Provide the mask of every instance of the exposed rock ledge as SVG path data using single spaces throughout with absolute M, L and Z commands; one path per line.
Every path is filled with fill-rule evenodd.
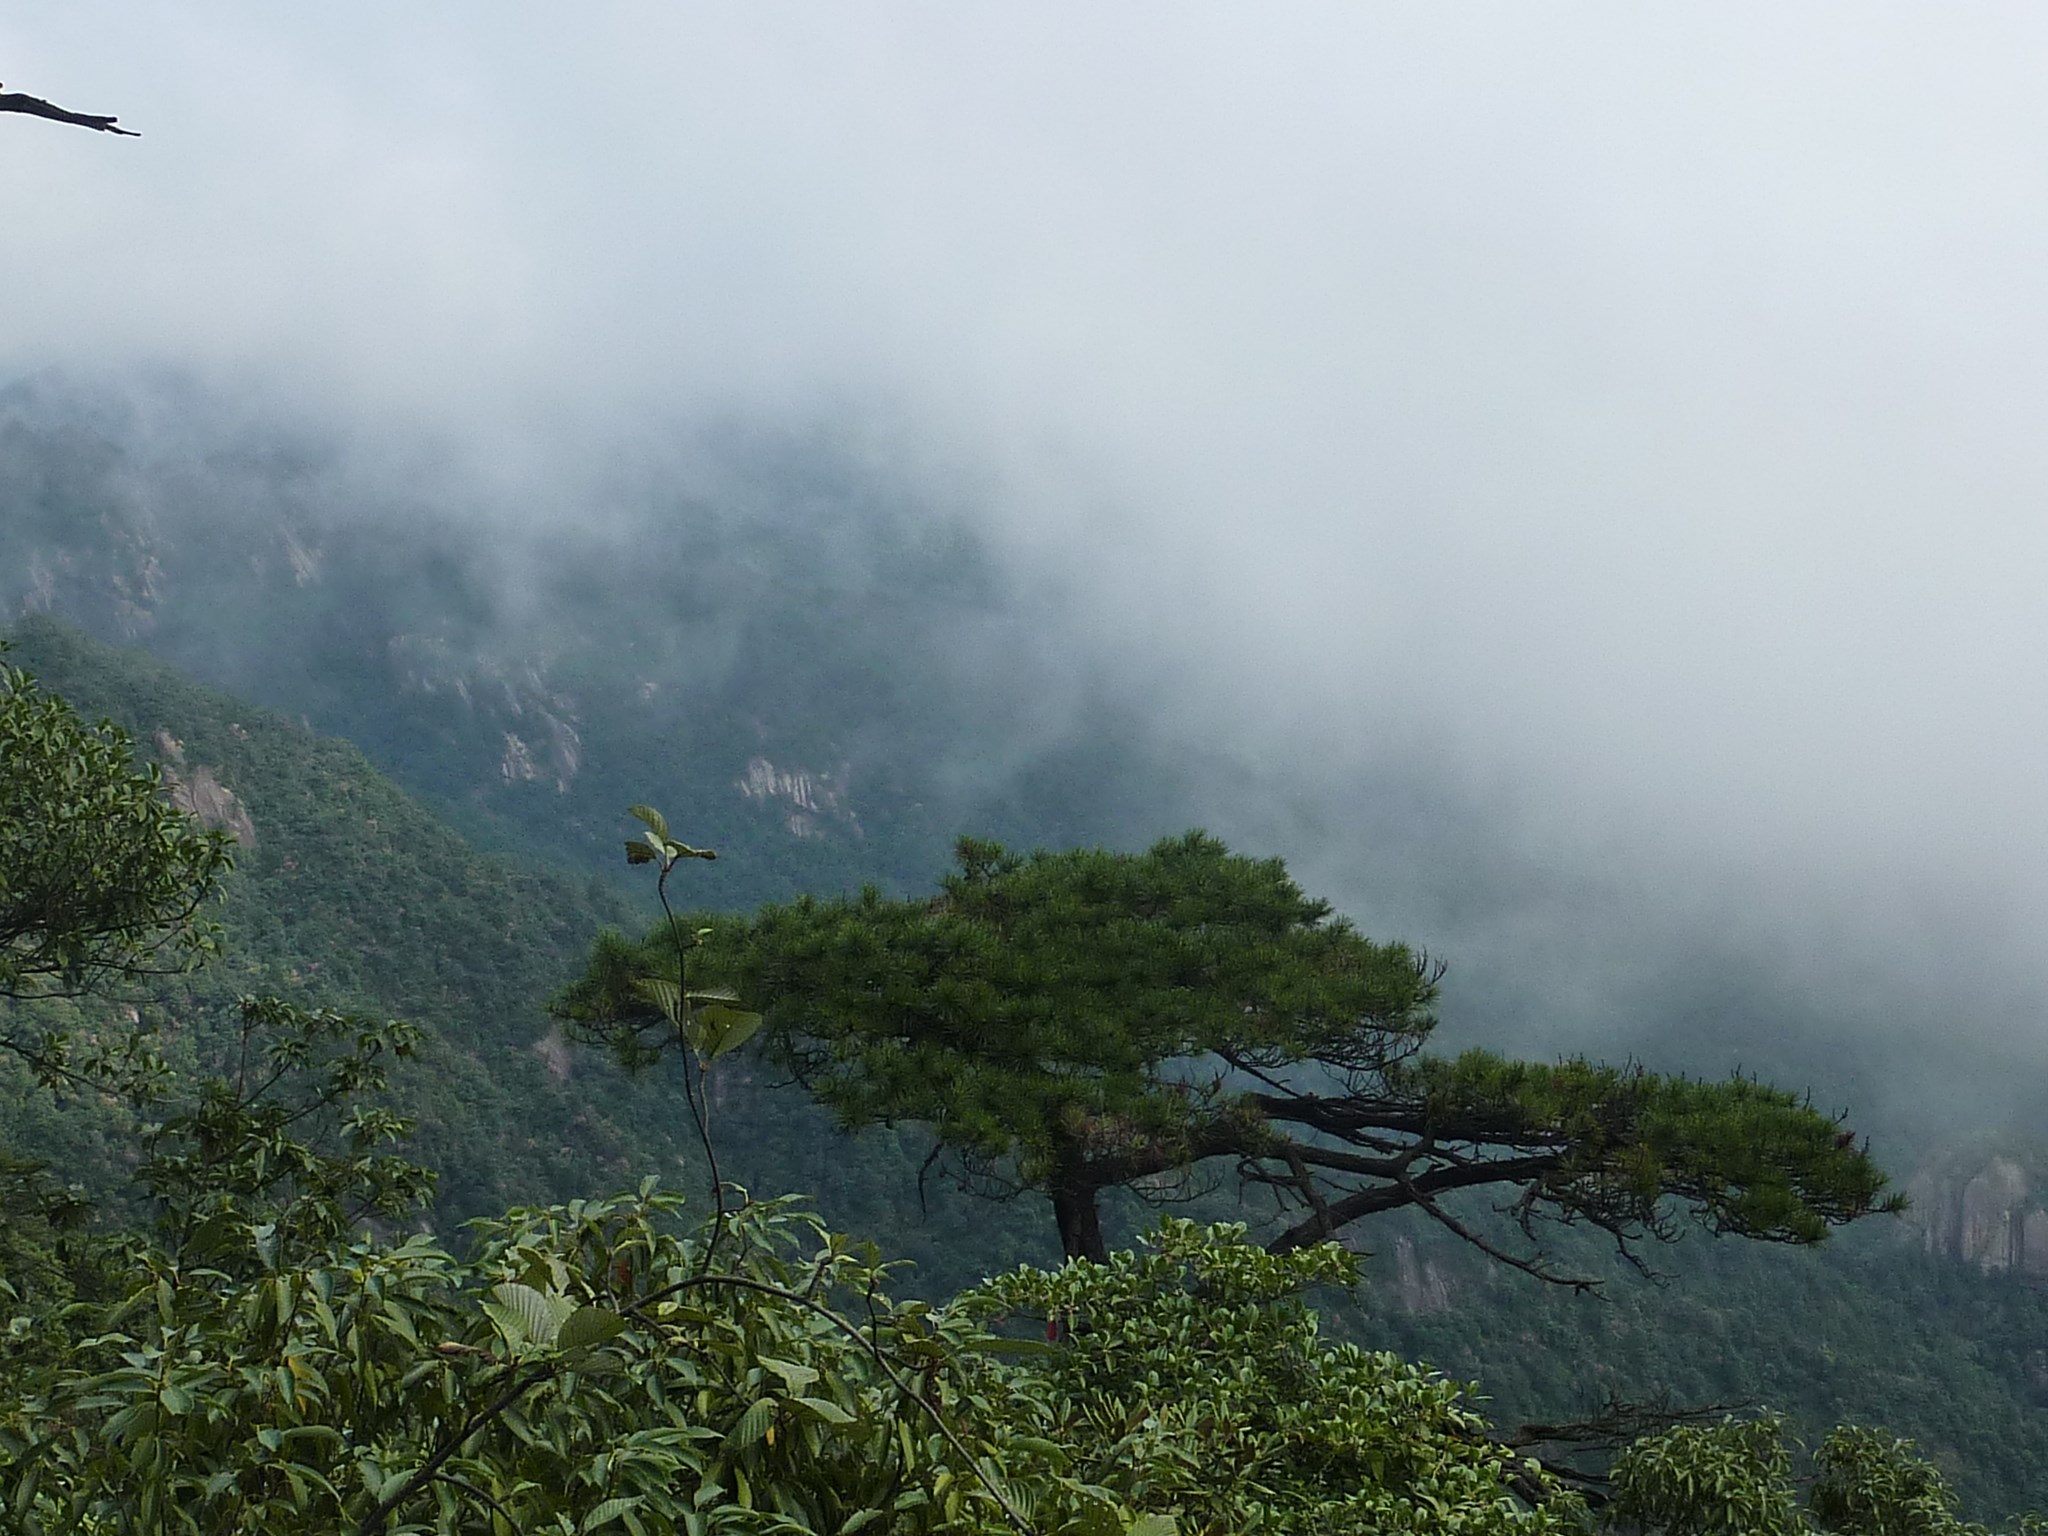
M 769 803 L 782 802 L 786 829 L 800 840 L 824 836 L 834 820 L 859 837 L 863 831 L 838 780 L 844 776 L 844 768 L 838 776 L 802 767 L 783 769 L 764 757 L 750 759 L 745 773 L 734 785 L 745 798 Z
M 220 782 L 214 769 L 206 765 L 187 766 L 183 744 L 161 727 L 154 734 L 154 741 L 161 755 L 165 788 L 172 804 L 209 827 L 226 830 L 238 846 L 246 848 L 256 845 L 256 833 L 251 816 L 235 795 Z
M 2048 1275 L 2048 1208 L 2044 1208 L 2042 1183 L 2019 1160 L 2007 1155 L 1980 1153 L 1974 1156 L 1956 1156 L 1918 1173 L 1910 1183 L 1911 1217 L 1919 1225 L 1926 1250 L 1988 1271 L 2008 1271 L 2031 1276 Z

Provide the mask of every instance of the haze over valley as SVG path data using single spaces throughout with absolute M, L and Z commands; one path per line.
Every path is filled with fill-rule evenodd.
M 425 1143 L 459 1173 L 440 1220 L 496 1211 L 536 1181 L 696 1167 L 650 1088 L 567 1046 L 544 1007 L 598 927 L 646 920 L 651 890 L 619 857 L 626 805 L 650 802 L 719 862 L 685 870 L 689 904 L 738 913 L 804 893 L 930 894 L 964 833 L 1027 848 L 1144 848 L 1195 826 L 1287 868 L 1373 938 L 1404 940 L 1446 963 L 1437 1044 L 1778 1082 L 1839 1113 L 1916 1206 L 1843 1233 L 1822 1271 L 1681 1243 L 1693 1301 L 1627 1292 L 1600 1356 L 1581 1313 L 1505 1291 L 1485 1264 L 1408 1227 L 1371 1249 L 1376 1301 L 1340 1324 L 1475 1374 L 1533 1414 L 1601 1389 L 1796 1393 L 1803 1423 L 1888 1402 L 1955 1459 L 1990 1420 L 2019 1426 L 1961 1475 L 1974 1499 L 2048 1498 L 2027 1472 L 2048 1368 L 2028 1339 L 2048 1262 L 2048 445 L 2048 104 L 2037 87 L 2048 16 L 1879 6 L 1678 11 L 1176 6 L 848 10 L 620 5 L 581 15 L 374 3 L 331 18 L 221 0 L 149 15 L 92 1 L 0 23 L 5 79 L 118 110 L 135 141 L 1 117 L 0 194 L 24 214 L 0 249 L 0 629 L 124 724 L 192 797 L 180 711 L 199 721 L 214 821 L 256 802 L 391 878 L 335 898 L 461 926 L 493 880 L 519 892 L 469 970 L 411 957 L 382 980 L 259 915 L 299 899 L 256 811 L 244 893 L 251 976 L 392 1011 L 449 1006 L 470 974 L 496 977 L 431 1060 L 493 1086 Z M 898 1126 L 838 1163 L 788 1128 L 734 1155 L 764 1179 L 804 1182 L 956 1287 L 984 1257 L 964 1195 L 910 1215 L 918 1135 Z M 1790 1293 L 1776 1377 L 1688 1376 L 1646 1338 L 1723 1340 L 1727 1314 Z M 378 798 L 367 831 L 277 786 L 311 777 Z M 749 1068 L 731 1112 L 829 1135 Z M 108 1168 L 105 1137 L 36 1111 L 19 1124 Z M 1895 1368 L 1862 1336 L 1938 1315 Z M 1047 1257 L 1019 1227 L 990 1228 L 988 1263 Z

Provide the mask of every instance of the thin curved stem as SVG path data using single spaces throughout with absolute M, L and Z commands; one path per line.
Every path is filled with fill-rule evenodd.
M 519 1525 L 502 1503 L 487 1491 L 458 1476 L 442 1472 L 436 1472 L 431 1480 L 449 1485 L 482 1501 L 515 1532 L 520 1529 Z
M 708 1272 L 728 1220 L 722 1175 L 709 1128 L 710 1109 L 708 1083 L 701 1083 L 705 1071 L 690 1040 L 683 1040 L 684 1080 L 686 1102 L 707 1159 L 714 1201 L 714 1225 L 699 1271 Z M 674 863 L 665 863 L 657 879 L 657 892 L 678 958 L 677 1012 L 688 1014 L 687 947 L 683 942 L 682 933 L 666 893 L 666 882 Z M 700 1108 L 698 1087 L 704 1090 Z
M 488 1405 L 470 1416 L 453 1435 L 444 1440 L 413 1475 L 396 1491 L 383 1498 L 364 1518 L 357 1528 L 357 1536 L 373 1536 L 382 1529 L 392 1513 L 406 1501 L 441 1475 L 441 1469 L 471 1437 L 501 1415 L 529 1390 L 552 1374 L 556 1367 L 549 1365 L 531 1376 L 515 1370 L 506 1389 Z

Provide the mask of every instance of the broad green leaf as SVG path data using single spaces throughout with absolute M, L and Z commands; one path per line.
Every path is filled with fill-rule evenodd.
M 579 1536 L 584 1536 L 624 1516 L 643 1502 L 639 1497 L 615 1497 L 604 1501 L 593 1507 L 584 1517 L 577 1528 Z
M 732 1007 L 722 1003 L 709 1003 L 697 1011 L 702 1040 L 698 1053 L 708 1062 L 715 1060 L 745 1044 L 763 1026 L 762 1014 Z
M 758 1357 L 758 1364 L 780 1377 L 791 1392 L 798 1392 L 815 1383 L 819 1378 L 819 1372 L 811 1367 L 763 1355 Z
M 793 1396 L 791 1400 L 826 1422 L 837 1425 L 855 1422 L 855 1416 L 837 1403 L 827 1399 L 799 1395 Z
M 661 977 L 649 977 L 636 980 L 635 987 L 642 997 L 654 1004 L 671 1023 L 681 1024 L 685 1016 L 685 997 L 675 983 Z
M 1001 1335 L 968 1340 L 960 1346 L 962 1352 L 980 1354 L 1057 1356 L 1065 1353 L 1060 1347 L 1040 1339 L 1011 1338 Z
M 773 1424 L 776 1416 L 776 1402 L 771 1398 L 762 1398 L 751 1404 L 743 1414 L 731 1434 L 730 1443 L 736 1448 L 743 1448 L 761 1440 Z
M 563 1324 L 575 1307 L 566 1298 L 552 1297 L 523 1284 L 507 1282 L 493 1286 L 494 1303 L 484 1303 L 485 1310 L 515 1348 L 527 1342 L 544 1348 L 553 1346 Z
M 492 1299 L 481 1302 L 482 1309 L 507 1345 L 515 1352 L 522 1350 L 532 1341 L 527 1324 L 518 1310 L 498 1300 Z
M 555 1342 L 557 1347 L 563 1350 L 590 1348 L 604 1343 L 624 1332 L 627 1326 L 624 1319 L 605 1307 L 579 1306 L 562 1324 Z
M 638 820 L 650 830 L 657 838 L 666 840 L 669 836 L 668 826 L 662 813 L 655 808 L 645 805 L 633 805 L 628 808 L 628 814 Z
M 1176 1518 L 1172 1515 L 1155 1513 L 1141 1516 L 1127 1527 L 1126 1536 L 1179 1536 L 1179 1528 Z

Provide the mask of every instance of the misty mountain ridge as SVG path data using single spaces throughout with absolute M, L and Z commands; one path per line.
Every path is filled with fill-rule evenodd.
M 574 540 L 467 522 L 443 509 L 358 499 L 360 489 L 300 451 L 154 446 L 156 432 L 104 416 L 73 395 L 20 386 L 0 398 L 0 558 L 6 612 L 52 612 L 107 638 L 143 645 L 212 682 L 356 740 L 413 788 L 505 841 L 529 845 L 543 819 L 554 822 L 556 852 L 608 850 L 619 806 L 659 794 L 672 773 L 693 793 L 692 814 L 750 828 L 779 821 L 794 842 L 869 849 L 859 864 L 827 857 L 806 884 L 928 880 L 957 829 L 983 820 L 981 802 L 1060 755 L 1099 751 L 1107 701 L 1053 668 L 1030 635 L 1043 615 L 1023 613 L 962 529 L 863 500 L 818 447 L 779 445 L 774 482 L 738 509 L 666 491 Z
M 530 486 L 513 505 L 477 505 L 477 488 L 424 452 L 377 462 L 337 438 L 177 380 L 117 388 L 44 377 L 0 389 L 0 616 L 47 611 L 358 746 L 386 772 L 477 840 L 612 881 L 623 805 L 661 803 L 698 843 L 746 849 L 712 899 L 737 908 L 804 890 L 927 888 L 961 831 L 1028 845 L 1141 845 L 1199 823 L 1247 850 L 1282 853 L 1308 889 L 1329 894 L 1369 932 L 1403 937 L 1452 959 L 1443 1037 L 1540 1054 L 1585 1051 L 1721 1076 L 1733 1067 L 1806 1084 L 1917 1165 L 1965 1127 L 2027 1130 L 2041 1070 L 2014 1027 L 1989 1029 L 1928 1060 L 1919 1023 L 1973 977 L 1968 957 L 1831 961 L 1760 945 L 1683 890 L 1636 890 L 1597 861 L 1567 868 L 1518 846 L 1513 825 L 1428 756 L 1332 767 L 1172 712 L 1147 693 L 1148 667 L 1070 593 L 978 534 L 971 504 L 933 504 L 930 485 L 852 433 L 729 426 L 618 469 L 604 491 Z M 1962 1004 L 1974 1018 L 2030 1017 L 2030 995 Z M 1910 1089 L 1892 1064 L 1914 1051 Z
M 395 1075 L 394 1106 L 417 1122 L 406 1150 L 442 1177 L 432 1222 L 443 1231 L 514 1204 L 577 1198 L 653 1176 L 691 1190 L 702 1186 L 702 1162 L 671 1071 L 625 1074 L 602 1052 L 570 1049 L 545 1007 L 603 927 L 639 927 L 651 908 L 644 887 L 626 896 L 610 883 L 478 849 L 381 774 L 350 744 L 195 684 L 137 651 L 108 647 L 40 615 L 14 626 L 12 659 L 85 713 L 119 722 L 195 814 L 237 837 L 236 858 L 220 911 L 222 955 L 194 974 L 166 979 L 131 997 L 45 1004 L 85 1028 L 145 1023 L 175 1066 L 189 1073 L 214 1069 L 233 1046 L 233 1020 L 240 995 L 275 993 L 299 1003 L 417 1021 L 424 1035 L 420 1060 Z M 944 1251 L 963 1229 L 954 1200 L 940 1190 L 928 1230 L 900 1222 L 902 1147 L 888 1132 L 847 1139 L 800 1093 L 742 1062 L 717 1084 L 722 1110 L 747 1130 L 725 1160 L 727 1175 L 750 1187 L 806 1190 L 851 1231 L 891 1231 L 939 1285 L 959 1286 L 975 1278 Z M 9 1059 L 0 1060 L 0 1153 L 48 1159 L 101 1198 L 120 1198 L 130 1171 L 123 1109 L 92 1094 L 51 1103 Z M 967 1263 L 1018 1261 L 1032 1250 L 986 1228 Z
M 489 544 L 471 566 L 463 523 L 327 507 L 276 463 L 187 466 L 161 481 L 130 445 L 14 426 L 0 461 L 14 611 L 47 610 L 262 691 L 286 719 L 270 719 L 31 620 L 24 656 L 91 713 L 116 713 L 202 812 L 245 829 L 249 920 L 323 900 L 339 910 L 248 930 L 228 954 L 259 952 L 261 971 L 216 977 L 218 985 L 272 985 L 419 1017 L 437 1038 L 420 1083 L 424 1154 L 447 1171 L 452 1212 L 690 1166 L 663 1079 L 628 1079 L 551 1033 L 538 1002 L 572 965 L 579 930 L 645 912 L 645 890 L 618 886 L 618 807 L 641 798 L 688 810 L 693 837 L 726 853 L 691 893 L 719 906 L 867 881 L 922 890 L 962 817 L 1018 842 L 1138 842 L 1196 817 L 1220 781 L 1248 801 L 1261 790 L 1237 763 L 1198 764 L 1097 699 L 1080 701 L 1068 732 L 1003 731 L 985 670 L 956 668 L 952 634 L 1030 614 L 984 551 L 841 522 L 844 562 L 792 516 L 725 527 L 712 511 L 693 523 L 706 606 L 669 615 L 643 605 L 655 562 L 623 536 L 556 559 L 562 610 L 516 626 L 538 600 L 501 580 L 513 557 Z M 2024 1499 L 2031 1441 L 1990 1462 L 1971 1452 L 1987 1420 L 2026 1414 L 2044 1389 L 2029 1345 L 2043 1298 L 1985 1263 L 2000 1216 L 1978 1187 L 1962 1248 L 1927 1230 L 1931 1269 L 1908 1231 L 1848 1231 L 1819 1256 L 1689 1240 L 1660 1259 L 1682 1278 L 1670 1293 L 1616 1281 L 1616 1301 L 1591 1312 L 1407 1224 L 1361 1233 L 1374 1283 L 1366 1311 L 1330 1322 L 1484 1382 L 1505 1414 L 1568 1415 L 1611 1393 L 1791 1403 L 1804 1418 L 1882 1417 L 1918 1436 L 1990 1504 Z M 810 1109 L 737 1072 L 719 1090 L 738 1175 L 751 1185 L 814 1191 L 837 1222 L 882 1236 L 940 1287 L 1033 1252 L 1028 1211 L 989 1222 L 941 1187 L 929 1217 L 913 1212 L 918 1136 L 846 1145 Z M 1694 985 L 1665 999 L 1667 1015 L 1706 1036 L 1741 1015 L 1785 1023 L 1784 997 L 1704 947 Z M 491 845 L 574 871 L 514 896 L 512 872 L 431 829 L 361 761 L 290 719 L 372 743 L 371 758 Z M 507 907 L 510 969 L 465 935 L 491 907 Z M 91 1147 L 86 1127 L 50 1120 L 22 1128 L 44 1147 Z M 294 817 L 312 817 L 342 839 L 308 859 Z M 1770 1331 L 1765 1349 L 1725 1348 L 1730 1327 Z M 270 809 L 288 783 L 318 788 L 301 810 Z M 546 911 L 552 938 L 513 938 Z M 893 538 L 908 551 L 887 565 L 869 558 Z M 261 514 L 271 481 L 287 517 Z

